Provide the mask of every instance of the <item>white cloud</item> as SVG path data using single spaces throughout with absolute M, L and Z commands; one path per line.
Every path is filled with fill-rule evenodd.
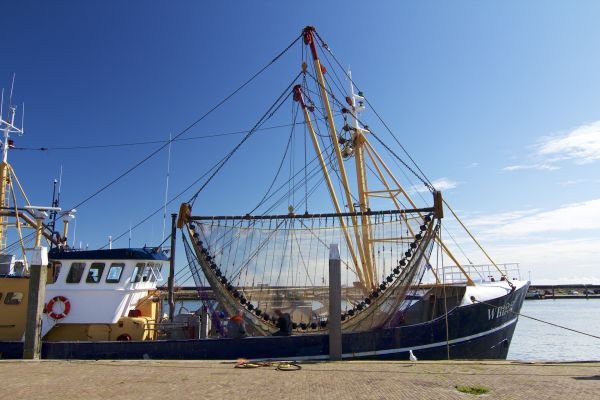
M 600 160 L 600 120 L 589 124 L 580 126 L 565 134 L 552 136 L 543 137 L 534 147 L 534 152 L 530 157 L 539 162 L 534 162 L 530 164 L 522 164 L 510 165 L 503 168 L 504 171 L 534 170 L 547 171 L 552 171 L 560 168 L 553 163 L 567 160 L 571 160 L 578 164 L 587 164 Z
M 433 181 L 431 183 L 435 189 L 441 191 L 445 191 L 453 189 L 457 187 L 460 183 L 444 177 L 445 178 L 440 178 Z M 410 189 L 410 193 L 426 192 L 430 190 L 423 185 L 421 186 L 414 186 Z
M 509 171 L 524 170 L 528 169 L 539 170 L 543 170 L 550 171 L 559 169 L 559 167 L 558 166 L 542 163 L 541 164 L 521 165 L 516 165 L 508 166 L 503 168 L 504 171 Z
M 576 185 L 586 183 L 595 182 L 589 179 L 570 179 L 572 180 L 568 180 L 560 182 L 559 183 L 560 185 L 567 186 Z
M 597 229 L 600 230 L 600 198 L 579 203 L 569 204 L 553 210 L 535 213 L 497 226 L 485 232 L 485 236 L 505 237 L 526 236 L 531 234 L 565 232 Z M 600 242 L 598 246 L 600 249 Z
M 584 202 L 567 204 L 550 210 L 531 208 L 487 215 L 473 215 L 464 219 L 465 223 L 497 263 L 509 263 L 516 262 L 520 264 L 521 277 L 526 279 L 530 270 L 533 284 L 546 283 L 600 283 L 600 199 L 592 199 Z M 451 218 L 446 223 L 446 228 L 450 228 L 460 247 L 465 250 L 472 262 L 479 264 L 490 263 L 465 234 L 454 231 Z M 454 250 L 454 242 L 446 238 L 447 245 Z
M 578 239 L 561 239 L 534 243 L 530 241 L 504 245 L 487 246 L 490 252 L 496 260 L 511 262 L 520 262 L 521 279 L 527 279 L 529 270 L 531 273 L 531 279 L 534 284 L 540 284 L 579 283 L 583 284 L 600 283 L 600 251 L 599 238 L 591 238 Z
M 537 154 L 546 157 L 550 156 L 555 160 L 573 160 L 579 164 L 590 163 L 600 159 L 600 120 L 589 124 L 580 126 L 565 135 L 543 138 L 542 143 L 537 146 Z
M 479 166 L 480 164 L 477 162 L 472 162 L 472 163 L 466 166 L 465 168 L 469 169 L 470 168 L 475 168 Z
M 510 223 L 516 220 L 539 212 L 539 209 L 530 209 L 528 210 L 519 210 L 501 213 L 499 213 L 481 216 L 466 220 L 467 226 L 472 227 L 496 227 Z

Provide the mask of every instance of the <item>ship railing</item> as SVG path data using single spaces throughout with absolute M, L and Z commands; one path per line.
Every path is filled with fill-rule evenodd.
M 471 278 L 476 283 L 498 282 L 505 279 L 514 280 L 521 280 L 519 263 L 504 263 L 495 265 L 491 264 L 461 264 L 462 268 Z M 442 282 L 452 284 L 465 283 L 466 281 L 464 274 L 456 265 L 449 265 L 442 268 L 438 273 L 438 277 Z

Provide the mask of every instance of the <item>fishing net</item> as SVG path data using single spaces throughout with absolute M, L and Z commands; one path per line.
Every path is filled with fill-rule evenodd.
M 389 323 L 408 303 L 406 299 L 427 269 L 434 231 L 431 215 L 395 211 L 338 214 L 218 217 L 192 217 L 185 230 L 189 239 L 186 243 L 186 251 L 194 280 L 204 275 L 213 289 L 217 301 L 230 315 L 241 309 L 253 334 L 269 334 L 276 330 L 273 311 L 277 309 L 290 313 L 296 330 L 300 332 L 326 331 L 329 318 L 329 251 L 332 244 L 339 245 L 342 272 L 342 315 L 332 317 L 342 318 L 342 327 L 347 331 L 359 331 L 373 329 Z

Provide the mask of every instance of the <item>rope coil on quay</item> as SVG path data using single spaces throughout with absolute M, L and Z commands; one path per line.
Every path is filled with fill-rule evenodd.
M 252 369 L 262 367 L 275 367 L 275 370 L 280 371 L 297 371 L 303 368 L 295 361 L 269 361 L 251 362 L 244 359 L 240 359 L 233 368 L 248 369 Z

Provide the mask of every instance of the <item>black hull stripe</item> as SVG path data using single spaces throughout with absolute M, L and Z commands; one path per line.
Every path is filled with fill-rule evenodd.
M 347 353 L 342 354 L 342 358 L 352 359 L 356 358 L 378 356 L 387 354 L 391 354 L 409 352 L 409 350 L 415 351 L 451 345 L 477 339 L 501 330 L 517 322 L 518 317 L 515 318 L 507 322 L 490 330 L 467 336 L 445 341 L 410 347 L 397 348 L 381 350 Z M 294 356 L 293 360 L 328 360 L 330 355 L 316 355 L 314 356 Z M 268 358 L 268 360 L 287 360 L 290 357 L 283 357 L 281 358 Z M 266 360 L 266 359 L 255 359 L 255 361 Z

